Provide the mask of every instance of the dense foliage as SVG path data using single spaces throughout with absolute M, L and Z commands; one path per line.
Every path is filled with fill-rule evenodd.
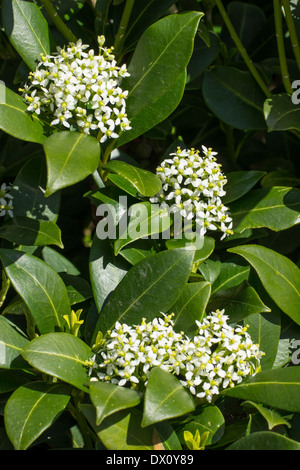
M 300 449 L 300 250 L 300 168 L 299 161 L 300 139 L 300 5 L 298 0 L 237 1 L 217 0 L 2 0 L 0 40 L 0 255 L 2 278 L 0 297 L 0 449 L 194 450 L 213 449 Z

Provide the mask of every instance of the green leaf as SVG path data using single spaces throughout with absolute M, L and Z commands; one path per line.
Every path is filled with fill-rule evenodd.
M 3 24 L 8 37 L 16 50 L 31 70 L 35 70 L 38 62 L 41 60 L 40 54 L 49 55 L 51 51 L 50 38 L 50 34 L 47 22 L 43 16 L 39 8 L 36 4 L 20 0 L 3 0 L 2 9 Z
M 43 155 L 38 155 L 28 160 L 20 170 L 15 179 L 10 193 L 13 197 L 14 208 L 13 212 L 15 216 L 29 217 L 33 219 L 44 220 L 48 220 L 53 222 L 57 221 L 60 204 L 60 191 L 46 198 L 45 196 L 46 182 L 46 163 Z
M 300 410 L 300 396 L 299 392 L 300 388 L 300 367 L 293 366 L 288 368 L 276 369 L 260 372 L 247 381 L 237 385 L 230 389 L 225 390 L 220 394 L 237 398 L 245 400 L 250 400 L 264 405 L 283 410 L 298 413 Z
M 108 416 L 118 411 L 136 406 L 140 403 L 141 399 L 139 394 L 137 391 L 109 383 L 101 382 L 90 382 L 90 397 L 92 402 L 96 409 L 96 425 L 98 425 Z
M 70 307 L 67 290 L 59 275 L 49 266 L 43 261 L 32 255 L 8 249 L 0 249 L 0 258 L 3 264 L 5 271 L 11 282 L 14 288 L 26 304 L 35 322 L 38 329 L 41 334 L 53 331 L 58 327 L 61 328 L 63 324 L 63 315 L 68 315 L 70 311 Z
M 118 258 L 116 259 L 110 246 L 109 240 L 101 240 L 94 236 L 90 252 L 89 265 L 89 269 L 94 299 L 99 313 L 109 295 L 114 290 L 125 275 L 128 269 L 125 260 Z
M 270 296 L 279 307 L 285 313 L 298 324 L 300 324 L 299 302 L 300 298 L 300 270 L 290 259 L 267 248 L 256 245 L 245 245 L 227 250 L 240 255 L 241 255 L 251 264 L 256 271 L 264 287 Z
M 142 427 L 146 427 L 152 424 L 180 416 L 195 410 L 195 404 L 193 398 L 183 387 L 175 376 L 166 371 L 155 366 L 151 371 L 147 384 L 145 394 Z
M 175 239 L 177 238 L 170 239 L 166 241 L 166 247 L 169 249 L 189 247 L 195 246 L 195 250 L 194 263 L 201 263 L 207 259 L 212 253 L 214 249 L 215 245 L 215 240 L 211 237 L 205 236 L 197 241 L 197 238 L 191 240 L 186 238 L 183 233 L 182 238 Z M 201 248 L 198 247 L 200 243 Z M 201 246 L 201 242 L 204 244 Z
M 199 21 L 203 13 L 192 11 L 181 14 L 168 15 L 150 26 L 142 35 L 136 47 L 128 68 L 130 75 L 121 85 L 129 91 L 127 102 L 127 112 L 133 129 L 123 133 L 118 140 L 117 145 L 119 147 L 139 136 L 165 119 L 170 115 L 180 102 L 183 93 L 185 81 L 186 67 L 192 54 L 194 39 Z
M 45 373 L 58 378 L 63 381 L 68 383 L 84 391 L 88 391 L 86 384 L 89 382 L 88 369 L 86 365 L 86 361 L 90 360 L 93 355 L 91 348 L 79 338 L 67 333 L 49 333 L 33 339 L 23 350 L 22 354 L 25 360 L 32 366 L 38 370 Z
M 288 438 L 275 432 L 267 431 L 262 431 L 260 432 L 256 432 L 237 440 L 237 441 L 227 447 L 226 450 L 290 450 L 300 450 L 300 443 L 294 440 Z
M 64 248 L 61 239 L 61 232 L 59 228 L 55 223 L 50 221 L 33 219 L 28 217 L 16 216 L 8 222 L 0 227 L 0 238 L 3 238 L 17 244 L 35 246 L 56 245 L 61 248 Z
M 192 265 L 194 253 L 192 250 L 180 249 L 176 250 L 164 251 L 142 260 L 130 268 L 130 269 L 112 293 L 100 314 L 94 335 L 100 330 L 106 335 L 107 330 L 112 329 L 116 321 L 123 322 L 128 324 L 139 323 L 144 317 L 149 321 L 160 315 L 161 312 L 167 312 L 176 301 L 188 279 Z M 134 284 L 135 288 L 131 289 Z M 139 282 L 135 282 L 138 278 Z
M 248 326 L 248 332 L 250 335 L 253 342 L 259 345 L 260 350 L 266 354 L 261 359 L 260 363 L 263 370 L 272 369 L 277 353 L 281 330 L 281 325 L 280 316 L 277 311 L 272 311 L 272 313 L 265 313 L 267 314 L 258 313 L 248 316 L 245 322 Z
M 160 191 L 161 187 L 161 182 L 159 178 L 154 174 L 146 170 L 141 169 L 122 161 L 111 160 L 111 161 L 104 165 L 103 168 L 125 178 L 128 181 L 138 190 L 140 194 L 149 197 L 156 195 Z
M 27 106 L 21 96 L 18 95 L 6 87 L 0 81 L 0 129 L 16 138 L 26 141 L 38 143 L 43 143 L 46 138 L 45 134 L 49 129 L 49 125 L 41 120 L 34 114 L 27 114 Z
M 189 283 L 185 285 L 181 295 L 172 307 L 171 312 L 174 313 L 174 329 L 177 331 L 183 331 L 187 335 L 192 334 L 197 328 L 195 321 L 197 320 L 201 322 L 203 318 L 210 295 L 211 289 L 210 283 L 206 282 L 197 282 L 195 283 Z
M 131 264 L 133 265 L 145 258 L 152 255 L 156 253 L 155 244 L 155 240 L 151 240 L 147 239 L 148 240 L 138 240 L 132 243 L 129 248 L 124 248 L 120 251 L 120 255 L 124 258 Z
M 266 126 L 263 114 L 263 105 L 265 96 L 254 80 L 250 72 L 239 70 L 233 67 L 225 66 L 215 66 L 212 70 L 206 71 L 204 75 L 202 89 L 204 100 L 211 111 L 220 119 L 226 123 L 238 129 L 246 130 L 251 130 L 265 129 Z
M 230 203 L 241 197 L 254 187 L 257 182 L 267 173 L 263 171 L 233 171 L 235 172 L 230 172 L 226 175 L 227 183 L 225 187 L 226 195 L 222 199 L 222 203 L 226 204 Z
M 47 187 L 45 195 L 48 196 L 60 189 L 74 184 L 84 179 L 95 171 L 98 167 L 100 155 L 100 146 L 98 142 L 94 137 L 81 133 L 66 131 L 56 133 L 47 138 L 43 144 L 46 156 L 48 173 L 47 178 Z
M 6 318 L 4 316 L 0 316 L 0 367 L 4 369 L 20 369 L 25 367 L 26 365 L 21 355 L 23 349 L 29 341 L 24 335 L 23 332 L 19 331 L 17 327 Z
M 42 251 L 42 257 L 45 262 L 50 266 L 58 273 L 66 273 L 71 275 L 76 276 L 80 274 L 80 272 L 72 262 L 60 253 L 54 249 L 48 246 L 45 246 Z
M 210 299 L 207 309 L 210 311 L 214 311 L 217 309 L 225 309 L 225 314 L 229 316 L 230 323 L 234 323 L 242 320 L 250 315 L 263 312 L 270 312 L 270 308 L 264 304 L 253 287 L 249 285 L 247 281 L 242 283 L 242 284 L 226 290 L 219 290 Z
M 132 205 L 129 210 L 130 216 L 125 232 L 121 234 L 119 239 L 114 242 L 114 247 L 115 255 L 117 255 L 122 248 L 134 241 L 145 237 L 149 237 L 169 229 L 172 222 L 168 210 L 160 208 L 158 205 L 154 205 L 149 202 L 142 202 Z
M 228 261 L 221 263 L 220 272 L 212 287 L 212 295 L 220 290 L 225 290 L 241 284 L 243 281 L 248 280 L 250 269 L 249 265 L 244 266 L 236 264 L 233 260 L 228 260 Z
M 289 130 L 293 129 L 300 130 L 300 107 L 293 103 L 291 95 L 287 94 L 277 94 L 267 99 L 264 104 L 264 114 L 267 124 L 269 131 L 280 131 Z
M 59 384 L 48 384 L 44 382 L 33 382 L 28 384 L 21 386 L 11 395 L 6 404 L 4 413 L 5 427 L 8 435 L 16 450 L 26 450 L 44 431 L 50 427 L 53 423 L 65 409 L 70 399 L 70 395 L 65 385 Z
M 95 409 L 92 405 L 84 404 L 80 406 L 80 408 L 85 417 L 107 450 L 112 450 L 117 451 L 124 450 L 128 451 L 149 450 L 154 450 L 153 440 L 152 440 L 154 428 L 151 426 L 142 429 L 141 425 L 142 413 L 135 408 L 128 410 L 124 410 L 117 412 L 103 420 L 99 426 L 96 425 L 96 414 Z M 113 465 L 113 454 L 111 457 Z
M 190 431 L 194 436 L 197 429 L 201 435 L 205 432 L 209 433 L 208 439 L 206 445 L 212 444 L 216 442 L 221 438 L 224 431 L 225 420 L 221 412 L 218 407 L 213 405 L 200 407 L 199 413 L 193 415 L 187 422 L 184 426 L 181 432 L 186 431 Z
M 288 187 L 274 187 L 270 188 L 264 188 L 251 191 L 245 196 L 231 204 L 230 212 L 234 222 L 233 230 L 236 232 L 241 232 L 248 228 L 255 228 L 266 227 L 274 231 L 278 231 L 287 229 L 298 223 L 300 212 L 300 189 Z
M 89 282 L 85 279 L 77 275 L 65 273 L 59 273 L 67 289 L 69 297 L 70 305 L 75 305 L 75 304 L 83 302 L 88 299 L 92 298 L 92 291 Z
M 289 422 L 285 419 L 278 413 L 252 401 L 246 401 L 241 404 L 244 406 L 252 408 L 252 407 L 256 409 L 266 420 L 268 424 L 268 429 L 270 430 L 279 425 L 284 425 L 290 428 L 291 426 Z

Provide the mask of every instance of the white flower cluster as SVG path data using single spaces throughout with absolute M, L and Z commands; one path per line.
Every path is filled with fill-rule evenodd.
M 129 76 L 125 65 L 118 67 L 111 48 L 103 47 L 105 40 L 104 36 L 98 36 L 99 55 L 96 55 L 93 49 L 84 52 L 89 46 L 82 44 L 81 39 L 76 43 L 70 43 L 65 49 L 57 48 L 57 54 L 50 56 L 41 55 L 41 61 L 34 72 L 29 75 L 30 85 L 26 85 L 23 90 L 23 96 L 30 106 L 26 109 L 39 115 L 42 112 L 55 116 L 50 125 L 62 125 L 69 129 L 72 124 L 80 131 L 89 134 L 94 131 L 100 133 L 101 138 L 100 142 L 104 142 L 109 138 L 115 138 L 119 136 L 118 132 L 131 129 L 126 112 L 126 100 L 128 93 L 120 88 L 120 83 L 123 78 Z
M 91 360 L 89 373 L 92 380 L 103 380 L 122 386 L 137 388 L 146 384 L 152 367 L 157 366 L 177 376 L 183 386 L 198 398 L 203 399 L 209 402 L 225 388 L 234 386 L 242 381 L 244 377 L 256 373 L 259 369 L 262 353 L 257 345 L 253 343 L 246 327 L 238 326 L 234 328 L 227 324 L 228 317 L 221 311 L 217 310 L 206 317 L 201 323 L 196 321 L 198 329 L 192 340 L 182 333 L 175 332 L 171 314 L 162 318 L 157 318 L 147 323 L 144 319 L 140 325 L 130 326 L 117 322 L 114 329 L 108 333 L 108 337 L 97 353 Z
M 12 200 L 13 202 L 13 197 L 10 193 L 11 187 L 10 185 L 6 185 L 6 183 L 2 183 L 1 187 L 0 188 L 0 217 L 4 217 L 7 213 L 10 217 L 13 217 L 13 207 Z
M 164 208 L 170 208 L 171 212 L 179 212 L 184 219 L 195 221 L 196 226 L 199 230 L 200 235 L 204 235 L 209 230 L 221 230 L 223 233 L 221 240 L 232 233 L 232 220 L 228 213 L 228 208 L 222 204 L 221 198 L 225 195 L 224 186 L 227 181 L 221 170 L 221 165 L 217 163 L 215 156 L 217 153 L 202 146 L 203 155 L 201 156 L 199 151 L 192 148 L 183 150 L 178 147 L 177 152 L 170 154 L 170 158 L 165 159 L 157 169 L 156 173 L 162 181 L 162 190 L 154 197 L 149 199 L 151 203 L 159 203 Z

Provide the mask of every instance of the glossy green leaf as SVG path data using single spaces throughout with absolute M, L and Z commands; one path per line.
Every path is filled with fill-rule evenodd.
M 65 273 L 63 271 L 60 275 L 67 289 L 69 297 L 70 305 L 74 305 L 78 303 L 84 302 L 85 300 L 89 299 L 93 297 L 91 286 L 87 280 L 77 275 Z
M 53 423 L 65 409 L 71 397 L 66 386 L 59 384 L 48 384 L 44 382 L 34 382 L 21 386 L 11 395 L 6 404 L 4 413 L 5 427 L 8 435 L 16 450 L 26 450 L 46 429 L 50 427 Z
M 268 127 L 269 131 L 278 131 L 289 130 L 293 129 L 300 130 L 300 107 L 293 103 L 291 95 L 287 94 L 277 94 L 267 99 L 264 104 L 264 113 L 265 117 Z
M 184 90 L 186 67 L 192 54 L 194 39 L 199 21 L 203 13 L 191 11 L 181 14 L 169 15 L 153 24 L 144 32 L 138 43 L 128 67 L 130 75 L 124 82 L 123 87 L 129 90 L 127 102 L 127 112 L 133 129 L 123 133 L 118 140 L 117 146 L 120 146 L 144 133 L 169 116 L 180 102 Z
M 16 138 L 26 141 L 38 143 L 43 143 L 46 138 L 45 134 L 49 129 L 49 125 L 40 119 L 34 114 L 27 114 L 27 106 L 21 96 L 18 95 L 5 86 L 0 81 L 0 129 Z
M 90 382 L 90 397 L 92 402 L 96 409 L 96 424 L 98 425 L 108 416 L 118 411 L 136 406 L 140 403 L 141 397 L 137 391 L 109 383 L 101 382 Z
M 147 239 L 148 240 L 138 240 L 134 242 L 128 247 L 123 248 L 120 252 L 120 255 L 124 258 L 131 264 L 133 265 L 145 258 L 152 255 L 156 253 L 155 244 L 155 240 L 151 240 Z
M 190 431 L 194 436 L 197 429 L 201 436 L 204 432 L 208 432 L 209 434 L 206 444 L 207 446 L 216 442 L 222 437 L 224 430 L 225 420 L 223 415 L 218 407 L 213 405 L 208 406 L 200 407 L 199 412 L 195 413 L 187 422 L 183 427 L 182 431 Z
M 54 222 L 50 221 L 33 219 L 28 217 L 16 216 L 8 222 L 0 227 L 0 238 L 3 238 L 17 244 L 24 245 L 36 246 L 55 245 L 61 248 L 63 248 L 61 237 L 61 232 L 58 226 Z
M 265 96 L 248 71 L 242 71 L 236 68 L 227 66 L 215 66 L 212 70 L 206 71 L 204 75 L 202 89 L 204 100 L 211 111 L 220 119 L 226 123 L 238 129 L 248 130 L 255 129 L 265 129 L 266 127 L 263 112 L 263 105 Z
M 293 367 L 278 369 L 274 369 L 257 373 L 247 381 L 237 385 L 235 387 L 223 391 L 221 395 L 229 396 L 246 400 L 250 400 L 264 405 L 283 410 L 298 413 L 300 410 L 300 396 L 299 392 L 300 388 L 300 367 Z
M 143 428 L 152 424 L 184 415 L 195 410 L 195 404 L 193 398 L 183 387 L 175 376 L 164 370 L 158 367 L 154 367 L 151 371 L 147 384 L 145 393 L 142 426 Z
M 182 234 L 182 238 L 172 238 L 166 241 L 166 248 L 171 249 L 188 247 L 194 247 L 195 251 L 194 262 L 199 264 L 207 259 L 212 253 L 214 249 L 215 245 L 215 240 L 211 237 L 205 236 L 198 239 L 194 238 L 190 239 L 185 237 L 185 234 Z
M 266 420 L 267 421 L 269 430 L 270 430 L 279 425 L 284 425 L 290 428 L 291 426 L 289 422 L 285 419 L 278 413 L 252 401 L 245 401 L 244 403 L 243 401 L 243 406 L 247 408 L 255 408 Z
M 246 318 L 244 323 L 246 323 L 248 327 L 248 332 L 250 335 L 253 342 L 259 344 L 260 350 L 266 354 L 261 359 L 260 363 L 263 370 L 271 369 L 274 363 L 278 349 L 281 330 L 281 324 L 279 312 L 272 311 L 271 313 L 258 313 L 250 315 Z
M 50 246 L 45 246 L 42 250 L 42 256 L 43 260 L 57 272 L 60 273 L 66 273 L 71 275 L 76 276 L 80 274 L 80 272 L 72 262 L 67 258 L 53 248 L 49 247 Z
M 49 55 L 51 51 L 50 37 L 50 33 L 47 22 L 43 16 L 40 9 L 36 4 L 20 0 L 3 0 L 2 11 L 3 24 L 10 41 L 16 50 L 31 70 L 35 70 L 38 62 L 41 60 L 40 54 Z
M 8 249 L 0 249 L 0 257 L 6 273 L 16 291 L 24 301 L 30 311 L 33 318 L 38 329 L 41 334 L 53 331 L 58 327 L 62 328 L 64 321 L 62 316 L 70 313 L 70 307 L 67 290 L 59 275 L 49 266 L 43 261 L 32 255 Z
M 251 191 L 245 196 L 231 204 L 230 210 L 234 223 L 233 231 L 240 232 L 248 228 L 255 228 L 266 227 L 272 230 L 277 231 L 284 230 L 291 227 L 297 223 L 300 215 L 300 198 L 299 200 L 300 191 L 298 188 L 284 187 L 274 187 L 270 188 L 264 188 Z
M 196 282 L 186 284 L 179 298 L 172 307 L 171 312 L 174 313 L 174 329 L 177 331 L 183 331 L 187 335 L 193 334 L 197 328 L 195 321 L 197 320 L 201 322 L 203 318 L 210 295 L 211 291 L 211 285 L 207 282 Z
M 84 403 L 80 408 L 89 423 L 107 450 L 119 451 L 124 450 L 128 451 L 149 450 L 154 450 L 153 437 L 154 428 L 151 426 L 142 429 L 141 425 L 142 413 L 135 408 L 128 410 L 123 410 L 115 413 L 109 416 L 98 426 L 96 424 L 96 412 L 94 407 Z M 111 457 L 111 462 L 113 465 L 113 454 Z
M 53 222 L 57 221 L 60 204 L 60 193 L 59 191 L 49 197 L 45 197 L 46 181 L 46 163 L 43 155 L 38 155 L 28 160 L 19 171 L 12 185 L 11 194 L 13 196 L 14 210 L 13 209 L 14 216 L 21 216 L 41 220 L 48 220 Z
M 112 293 L 100 314 L 95 331 L 96 335 L 98 330 L 106 334 L 107 330 L 112 329 L 116 321 L 123 322 L 128 324 L 139 323 L 144 317 L 149 321 L 160 315 L 163 312 L 167 312 L 176 301 L 188 279 L 192 265 L 194 253 L 192 250 L 179 249 L 177 250 L 164 251 L 142 260 L 130 268 L 130 269 Z
M 243 282 L 242 284 L 226 290 L 218 290 L 211 298 L 208 305 L 208 310 L 213 311 L 217 309 L 225 309 L 225 314 L 229 316 L 230 323 L 234 323 L 242 320 L 250 315 L 263 312 L 270 312 L 270 308 L 264 304 L 255 290 L 255 289 L 246 282 Z
M 172 223 L 168 209 L 163 209 L 158 205 L 154 205 L 149 202 L 141 202 L 131 206 L 129 210 L 130 217 L 126 229 L 114 243 L 114 249 L 116 256 L 122 248 L 134 241 L 146 237 L 152 238 L 150 237 L 169 229 Z
M 236 263 L 232 260 L 229 260 L 222 263 L 220 267 L 220 272 L 216 280 L 213 284 L 212 289 L 212 295 L 220 290 L 225 290 L 231 288 L 240 284 L 249 278 L 250 269 L 249 265 L 240 265 Z
M 94 172 L 98 167 L 100 155 L 100 146 L 98 142 L 94 137 L 81 133 L 65 131 L 54 134 L 47 138 L 43 144 L 46 156 L 48 173 L 47 176 L 47 182 L 46 197 L 60 189 L 74 184 L 82 180 Z
M 99 313 L 109 295 L 117 286 L 125 275 L 128 269 L 126 262 L 122 259 L 116 258 L 110 245 L 109 240 L 101 240 L 94 236 L 90 252 L 89 265 L 90 276 L 94 299 Z
M 267 431 L 259 431 L 261 432 L 256 432 L 239 439 L 235 442 L 226 448 L 226 450 L 267 450 L 272 451 L 277 450 L 300 450 L 300 443 L 285 436 L 279 434 L 275 432 Z
M 153 196 L 159 192 L 161 188 L 161 182 L 159 178 L 154 174 L 150 172 L 136 167 L 125 162 L 113 160 L 104 165 L 104 169 L 112 172 L 124 178 L 128 181 L 143 195 L 148 197 Z
M 4 369 L 20 369 L 25 367 L 25 362 L 22 357 L 21 353 L 23 349 L 29 341 L 22 332 L 18 330 L 18 328 L 5 317 L 0 315 L 0 367 Z
M 40 371 L 55 377 L 76 387 L 87 392 L 87 383 L 89 382 L 88 369 L 86 365 L 86 361 L 90 360 L 93 355 L 91 348 L 79 338 L 67 333 L 49 333 L 33 339 L 23 350 L 22 355 L 29 364 Z
M 281 309 L 298 324 L 300 324 L 299 302 L 300 298 L 300 270 L 290 259 L 267 248 L 256 245 L 246 245 L 233 248 L 228 251 L 241 255 L 251 264 L 256 271 L 264 287 L 270 296 Z
M 243 196 L 251 189 L 255 186 L 258 181 L 267 173 L 263 171 L 236 171 L 232 172 L 228 172 L 226 176 L 227 182 L 224 188 L 227 194 L 222 198 L 222 203 L 226 204 L 230 203 Z

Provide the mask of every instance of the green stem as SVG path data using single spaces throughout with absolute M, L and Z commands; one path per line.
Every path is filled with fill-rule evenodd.
M 105 186 L 99 173 L 98 170 L 95 170 L 95 171 L 92 175 L 95 182 L 98 188 L 101 189 Z
M 76 42 L 77 38 L 76 37 L 63 21 L 58 14 L 56 10 L 53 6 L 51 2 L 51 0 L 40 0 L 43 6 L 58 30 L 59 30 L 64 37 L 70 42 Z
M 135 0 L 126 0 L 126 4 L 125 5 L 120 23 L 115 40 L 114 47 L 116 51 L 116 55 L 120 55 L 124 42 L 127 28 L 131 14 L 134 4 Z
M 293 94 L 293 91 L 291 85 L 285 52 L 283 31 L 282 20 L 282 16 L 280 0 L 273 0 L 274 14 L 275 26 L 278 50 L 280 66 L 282 78 L 282 82 L 287 93 Z
M 286 22 L 289 32 L 292 46 L 294 54 L 299 71 L 300 71 L 300 49 L 296 30 L 291 10 L 290 5 L 290 0 L 282 0 L 282 4 L 284 9 Z
M 231 37 L 244 61 L 247 66 L 253 77 L 264 93 L 267 97 L 271 97 L 272 95 L 270 91 L 260 75 L 248 54 L 233 26 L 225 8 L 224 7 L 221 0 L 215 0 L 216 4 L 225 23 L 231 36 Z

